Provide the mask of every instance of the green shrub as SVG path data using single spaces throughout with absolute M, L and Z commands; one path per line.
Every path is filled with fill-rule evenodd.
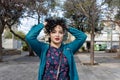
M 23 45 L 22 50 L 24 51 L 28 51 L 28 46 L 27 45 Z

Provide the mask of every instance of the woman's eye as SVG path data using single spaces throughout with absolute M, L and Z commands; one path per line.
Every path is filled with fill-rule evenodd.
M 58 33 L 63 34 L 62 30 L 61 32 Z
M 55 33 L 55 31 L 52 31 L 52 33 Z

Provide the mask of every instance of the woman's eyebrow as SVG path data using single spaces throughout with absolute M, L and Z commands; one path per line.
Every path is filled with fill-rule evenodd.
M 50 32 L 57 31 L 53 29 L 54 30 L 50 30 L 52 31 Z

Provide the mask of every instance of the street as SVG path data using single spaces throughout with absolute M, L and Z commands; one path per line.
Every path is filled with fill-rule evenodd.
M 79 74 L 80 80 L 120 80 L 120 59 L 115 58 L 115 53 L 95 53 L 95 62 L 99 63 L 97 64 L 99 65 L 82 65 L 84 64 L 82 63 L 89 62 L 89 53 L 82 53 L 75 55 L 75 59 L 77 67 Z M 38 73 L 39 61 L 38 57 L 34 56 L 36 57 L 29 57 L 25 55 L 24 54 L 23 56 L 24 52 L 21 57 L 21 55 L 5 56 L 3 58 L 4 62 L 0 63 L 0 80 L 37 80 L 38 75 L 36 74 Z

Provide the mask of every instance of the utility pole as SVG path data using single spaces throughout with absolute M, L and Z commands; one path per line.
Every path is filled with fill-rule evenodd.
M 110 46 L 111 44 L 110 48 L 110 52 L 112 52 L 112 44 L 113 38 L 112 40 L 113 34 L 112 35 L 113 27 L 113 23 L 111 23 L 111 27 L 110 32 L 111 32 L 111 36 L 110 39 L 111 37 L 110 41 L 111 39 L 110 44 L 111 42 Z
M 119 34 L 119 49 L 118 53 L 120 54 L 120 31 Z M 119 29 L 118 32 L 120 29 L 120 19 L 118 22 Z M 120 55 L 119 54 L 119 56 L 120 56 Z

